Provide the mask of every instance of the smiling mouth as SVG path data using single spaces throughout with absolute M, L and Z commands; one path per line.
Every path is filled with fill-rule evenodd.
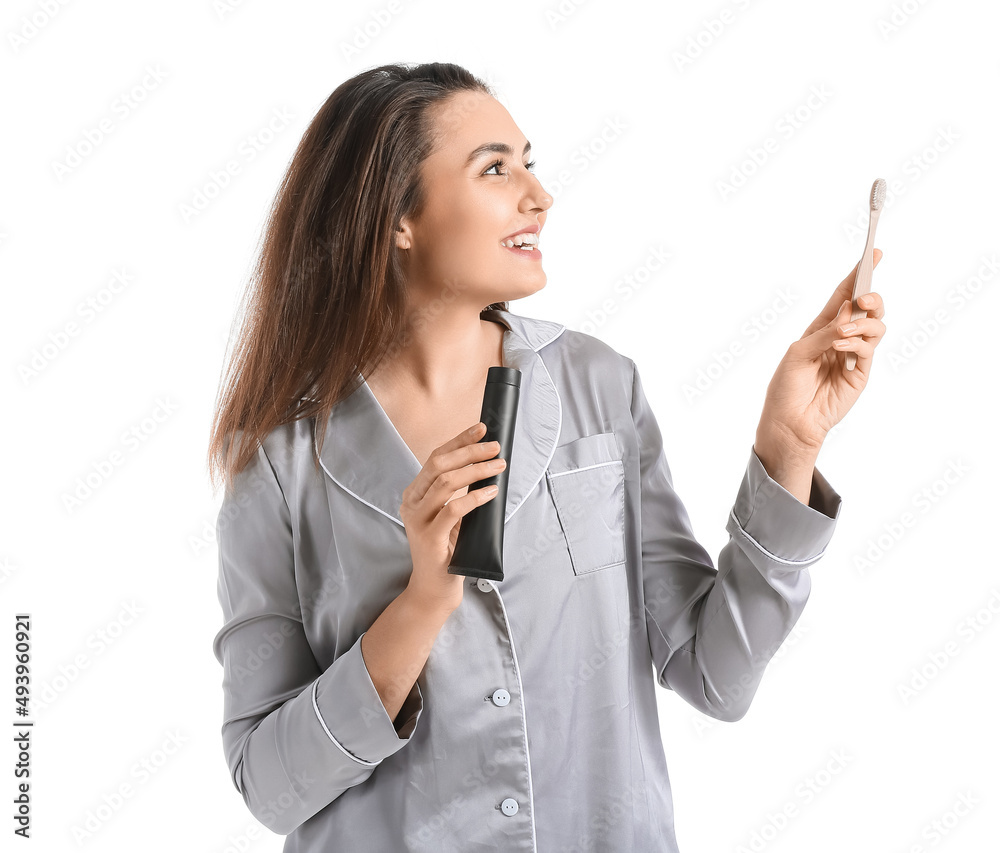
M 511 248 L 523 251 L 531 251 L 538 248 L 540 233 L 528 231 L 526 232 L 521 232 L 510 237 L 505 238 L 500 241 L 503 246 L 507 248 Z
M 511 253 L 517 254 L 521 257 L 530 260 L 540 261 L 542 258 L 542 252 L 535 246 L 528 247 L 526 246 L 508 245 L 509 241 L 501 244 L 505 250 Z

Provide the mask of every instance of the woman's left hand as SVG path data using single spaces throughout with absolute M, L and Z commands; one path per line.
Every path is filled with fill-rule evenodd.
M 873 292 L 859 298 L 859 307 L 866 309 L 866 316 L 855 321 L 856 329 L 845 331 L 841 328 L 851 322 L 851 300 L 856 268 L 839 284 L 827 304 L 799 340 L 790 345 L 769 384 L 754 447 L 772 458 L 815 458 L 827 434 L 849 411 L 866 385 L 875 348 L 885 333 L 883 300 Z M 844 355 L 848 350 L 857 354 L 854 370 L 847 370 Z M 877 265 L 882 255 L 880 249 L 873 249 L 873 267 Z

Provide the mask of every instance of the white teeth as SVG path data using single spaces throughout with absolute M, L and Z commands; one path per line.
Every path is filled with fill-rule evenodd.
M 538 233 L 523 233 L 517 235 L 502 242 L 502 245 L 510 248 L 518 246 L 523 250 L 532 250 L 538 245 Z

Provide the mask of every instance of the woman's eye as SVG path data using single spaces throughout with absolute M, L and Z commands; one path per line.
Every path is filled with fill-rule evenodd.
M 490 165 L 484 174 L 490 173 L 493 169 L 498 169 L 504 166 L 505 162 L 502 160 L 497 160 Z M 526 164 L 525 163 L 525 168 L 530 171 L 535 167 L 536 161 L 533 160 Z M 498 176 L 501 173 L 497 172 Z

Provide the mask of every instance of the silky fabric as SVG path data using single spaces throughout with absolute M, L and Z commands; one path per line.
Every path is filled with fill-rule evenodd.
M 482 318 L 503 324 L 503 362 L 523 373 L 504 515 L 503 582 L 467 577 L 462 602 L 444 624 L 395 721 L 389 717 L 366 669 L 359 642 L 365 631 L 406 585 L 413 567 L 399 504 L 421 467 L 364 381 L 320 424 L 311 417 L 274 429 L 222 499 L 217 526 L 219 562 L 218 594 L 225 619 L 212 648 L 223 669 L 223 746 L 233 782 L 254 817 L 285 839 L 285 853 L 444 851 L 617 851 L 676 852 L 673 805 L 654 692 L 657 683 L 713 719 L 737 721 L 746 713 L 767 664 L 800 616 L 811 590 L 808 568 L 823 556 L 840 514 L 841 498 L 815 468 L 807 506 L 769 477 L 752 449 L 725 526 L 730 538 L 715 563 L 693 535 L 689 517 L 673 485 L 661 433 L 633 361 L 594 337 L 556 323 L 491 308 Z M 314 464 L 316 429 L 326 431 L 320 466 Z

